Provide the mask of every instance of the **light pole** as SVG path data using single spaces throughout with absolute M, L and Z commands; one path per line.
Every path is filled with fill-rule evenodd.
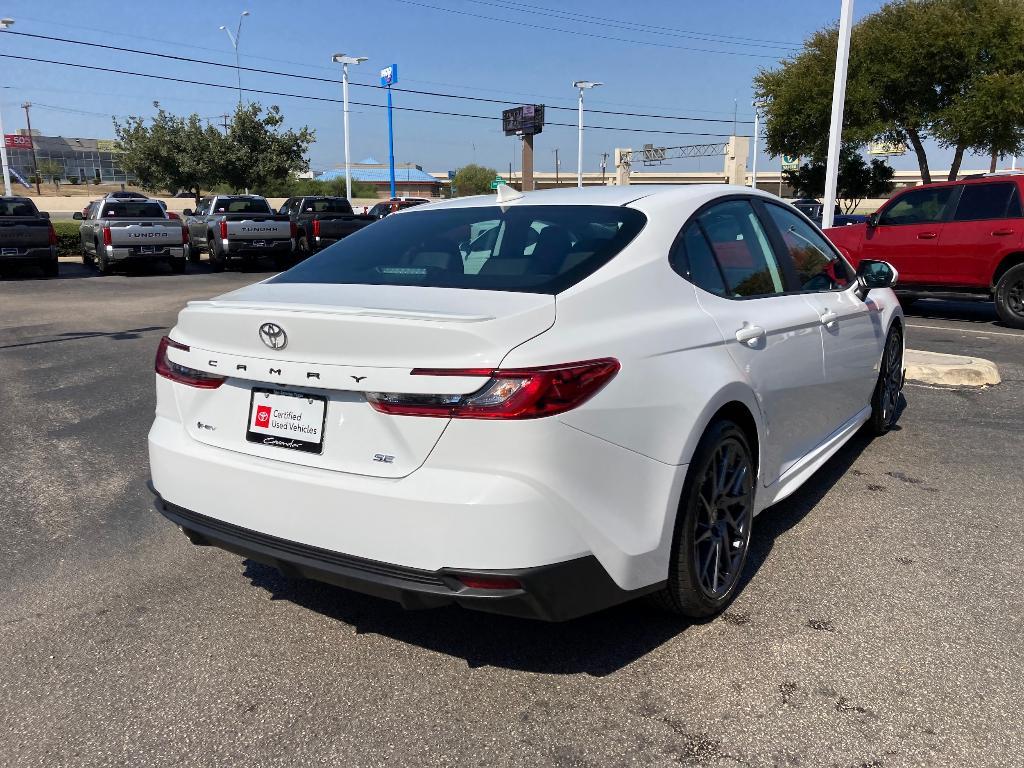
M 227 26 L 222 25 L 218 28 L 223 30 L 228 36 L 234 49 L 236 60 L 236 72 L 238 84 L 239 107 L 242 103 L 242 89 L 240 77 L 239 45 L 241 28 L 244 17 L 249 16 L 250 12 L 245 9 L 240 15 L 236 33 L 233 35 Z
M 578 88 L 578 160 L 577 187 L 582 189 L 583 183 L 583 116 L 584 90 L 604 85 L 600 82 L 578 80 L 573 82 L 573 87 Z
M 12 192 L 10 182 L 10 171 L 2 122 L 2 108 L 0 108 L 0 158 L 2 169 L 4 192 L 4 196 L 11 196 Z M 9 18 L 0 19 L 0 31 L 5 30 L 14 24 L 14 20 Z
M 333 62 L 342 64 L 343 106 L 344 144 L 346 196 L 350 201 L 352 196 L 350 164 L 349 123 L 348 78 L 348 64 L 357 65 L 368 60 L 367 57 L 357 56 L 351 56 L 341 53 L 335 53 L 332 58 Z
M 842 127 L 853 10 L 853 0 L 842 0 L 836 61 L 826 173 L 825 192 L 823 200 L 822 229 L 831 227 L 833 223 L 835 200 L 837 188 L 839 158 L 842 141 Z
M 758 145 L 760 125 L 760 110 L 763 105 L 761 102 L 753 101 L 752 106 L 754 110 L 754 128 L 751 169 L 751 187 L 757 190 L 757 171 Z

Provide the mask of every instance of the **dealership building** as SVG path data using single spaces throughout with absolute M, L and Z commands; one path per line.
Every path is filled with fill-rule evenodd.
M 129 183 L 135 179 L 119 165 L 120 154 L 115 141 L 102 139 L 42 136 L 34 132 L 30 138 L 24 129 L 15 134 L 4 136 L 11 170 L 27 182 L 34 174 L 33 146 L 37 163 L 42 164 L 52 160 L 64 167 L 64 179 L 69 182 L 87 183 L 94 180 L 104 183 Z

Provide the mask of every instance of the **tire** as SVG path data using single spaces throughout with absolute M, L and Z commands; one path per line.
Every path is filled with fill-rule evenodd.
M 83 245 L 83 251 L 81 255 L 82 263 L 85 266 L 92 266 L 94 263 L 94 257 L 86 252 Z
M 882 358 L 879 375 L 871 400 L 872 411 L 868 424 L 872 434 L 876 436 L 884 435 L 895 425 L 898 415 L 904 375 L 903 366 L 903 335 L 900 327 L 893 327 L 887 336 Z
M 41 262 L 40 266 L 45 277 L 50 278 L 58 277 L 59 273 L 59 261 L 56 259 Z
M 756 480 L 755 464 L 746 434 L 732 421 L 720 419 L 710 425 L 701 439 L 692 459 L 682 493 L 674 531 L 668 577 L 665 588 L 651 596 L 653 602 L 662 609 L 691 619 L 704 620 L 721 612 L 733 599 L 740 582 L 750 542 Z M 722 554 L 733 553 L 723 564 Z
M 226 259 L 218 251 L 214 240 L 211 237 L 207 242 L 207 246 L 208 250 L 210 267 L 213 272 L 224 272 Z
M 997 313 L 1001 321 L 1010 327 L 1018 329 L 1024 329 L 1024 264 L 1019 264 L 1006 271 L 998 281 L 995 290 L 995 305 Z
M 107 276 L 111 275 L 113 271 L 112 267 L 105 254 L 97 244 L 96 250 L 95 263 L 97 269 L 101 275 Z
M 186 258 L 182 257 L 183 258 L 173 258 L 169 260 L 169 265 L 172 272 L 176 274 L 184 274 L 187 270 L 187 264 L 188 262 Z
M 310 249 L 308 240 L 306 236 L 302 235 L 298 239 L 296 243 L 296 260 L 301 261 L 312 255 Z
M 191 247 L 190 245 L 189 250 L 188 261 L 195 263 L 199 263 L 201 259 L 201 249 L 197 246 Z

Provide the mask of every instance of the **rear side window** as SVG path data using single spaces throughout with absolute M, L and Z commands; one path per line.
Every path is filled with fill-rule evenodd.
M 647 217 L 633 208 L 605 206 L 480 206 L 476 207 L 415 211 L 390 216 L 362 229 L 271 280 L 271 282 L 393 285 L 458 288 L 556 294 L 582 280 L 618 254 L 643 228 Z
M 712 206 L 698 216 L 697 220 L 717 263 L 725 282 L 728 296 L 738 298 L 776 294 L 785 291 L 782 275 L 766 235 L 750 203 L 745 200 L 732 200 Z
M 714 255 L 698 223 L 692 222 L 685 227 L 681 239 L 670 257 L 671 264 L 676 271 L 704 290 L 724 297 L 727 292 L 725 282 Z
M 156 202 L 138 202 L 130 200 L 122 200 L 115 203 L 106 203 L 102 211 L 101 218 L 165 218 L 164 209 Z
M 941 220 L 954 187 L 948 186 L 935 188 L 925 187 L 913 190 L 902 195 L 886 208 L 879 220 L 880 225 L 904 225 L 933 222 Z
M 968 221 L 1006 218 L 1011 198 L 1015 196 L 1016 185 L 1008 183 L 996 184 L 964 184 L 954 217 L 954 221 Z M 1019 211 L 1019 203 L 1015 209 Z
M 0 217 L 12 217 L 35 216 L 38 212 L 34 204 L 30 199 L 20 198 L 0 200 Z
M 218 198 L 216 202 L 216 207 L 213 213 L 244 213 L 267 214 L 272 213 L 269 205 L 266 201 L 261 199 L 239 198 Z

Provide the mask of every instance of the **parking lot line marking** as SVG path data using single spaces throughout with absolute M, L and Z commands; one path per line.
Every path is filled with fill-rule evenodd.
M 979 331 L 975 329 L 953 326 L 945 327 L 911 324 L 906 327 L 944 331 L 958 331 L 962 333 L 970 333 L 977 335 L 991 336 L 993 335 L 1010 337 L 1019 340 L 1024 339 L 1024 334 L 1018 334 L 994 331 Z

